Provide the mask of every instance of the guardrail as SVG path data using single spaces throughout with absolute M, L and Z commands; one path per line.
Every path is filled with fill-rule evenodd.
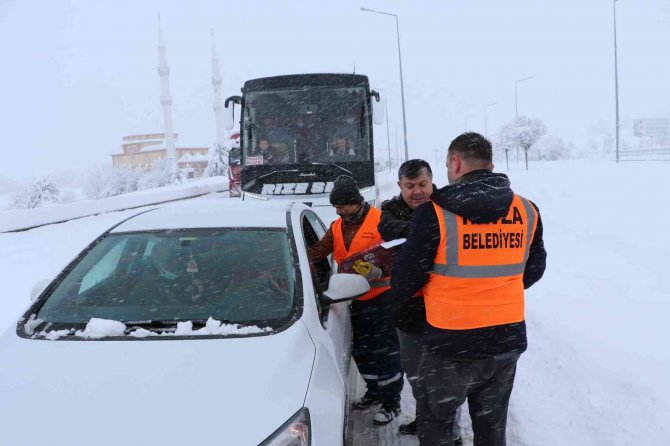
M 661 147 L 659 148 L 644 148 L 620 151 L 620 161 L 670 161 L 670 147 Z

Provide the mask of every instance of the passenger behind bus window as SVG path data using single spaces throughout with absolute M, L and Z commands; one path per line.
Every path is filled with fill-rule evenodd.
M 339 135 L 335 137 L 333 142 L 329 148 L 328 156 L 334 160 L 341 161 L 351 161 L 355 159 L 356 152 L 351 148 L 349 144 L 349 140 L 343 135 Z
M 264 133 L 271 144 L 276 147 L 280 144 L 284 144 L 288 147 L 291 146 L 295 137 L 292 131 L 288 128 L 278 126 L 276 117 L 271 115 L 263 117 Z
M 359 115 L 356 109 L 351 108 L 344 113 L 344 120 L 337 125 L 333 130 L 332 136 L 337 137 L 343 137 L 347 139 L 348 143 L 348 147 L 356 152 L 359 148 L 360 133 L 359 120 Z
M 259 143 L 250 156 L 255 157 L 263 157 L 263 164 L 284 164 L 288 163 L 288 152 L 277 148 L 270 144 L 268 136 L 264 136 L 259 139 Z

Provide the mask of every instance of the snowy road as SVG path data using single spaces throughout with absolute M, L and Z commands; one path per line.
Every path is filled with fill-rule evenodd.
M 530 349 L 521 357 L 511 401 L 508 428 L 508 444 L 516 446 L 538 445 L 555 446 L 574 444 L 587 446 L 643 444 L 656 445 L 670 444 L 670 380 L 670 351 L 667 347 L 667 316 L 670 312 L 670 282 L 666 281 L 670 244 L 670 234 L 667 230 L 667 163 L 572 162 L 534 163 L 531 171 L 513 170 L 509 175 L 516 191 L 535 200 L 541 210 L 548 253 L 548 268 L 544 278 L 527 293 L 526 314 Z M 0 234 L 0 330 L 8 329 L 27 306 L 30 289 L 38 279 L 51 278 L 100 233 L 123 218 L 139 211 L 135 210 L 90 217 L 20 233 Z M 402 416 L 388 426 L 375 427 L 371 424 L 372 410 L 353 413 L 354 445 L 417 445 L 416 439 L 397 436 L 397 426 L 413 415 L 413 402 L 405 385 Z M 395 180 L 390 177 L 382 189 L 382 197 L 395 193 Z M 471 444 L 466 414 L 463 418 L 465 444 Z M 435 184 L 442 185 L 446 180 L 438 175 Z

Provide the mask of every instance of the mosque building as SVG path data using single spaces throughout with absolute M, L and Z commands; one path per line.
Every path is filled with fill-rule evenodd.
M 209 148 L 205 146 L 175 146 L 179 135 L 173 131 L 172 116 L 172 100 L 169 83 L 169 77 L 170 69 L 167 63 L 167 51 L 164 43 L 159 16 L 158 33 L 158 49 L 159 61 L 158 72 L 161 83 L 161 95 L 160 100 L 163 112 L 164 132 L 123 136 L 121 145 L 122 153 L 111 154 L 114 167 L 126 166 L 139 169 L 150 170 L 154 161 L 161 158 L 171 159 L 179 169 L 186 173 L 189 178 L 201 177 L 208 164 L 208 154 Z M 214 99 L 213 108 L 215 113 L 216 129 L 216 143 L 222 146 L 225 136 L 225 132 L 222 125 L 221 77 L 219 69 L 219 63 L 212 31 L 212 84 L 214 92 Z

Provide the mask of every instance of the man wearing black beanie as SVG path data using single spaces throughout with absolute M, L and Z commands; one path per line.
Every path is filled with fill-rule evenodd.
M 403 385 L 403 379 L 398 340 L 393 318 L 392 302 L 387 297 L 389 291 L 388 280 L 388 271 L 385 272 L 368 262 L 362 262 L 355 270 L 361 275 L 367 278 L 371 287 L 369 292 L 351 303 L 351 311 L 353 338 L 352 354 L 360 373 L 367 385 L 366 394 L 359 400 L 353 403 L 354 409 L 364 409 L 381 403 L 381 407 L 373 418 L 374 423 L 380 425 L 387 424 L 400 414 L 400 395 Z M 330 202 L 334 207 L 339 218 L 333 222 L 324 237 L 309 249 L 308 253 L 311 264 L 316 264 L 332 254 L 337 263 L 341 264 L 344 259 L 384 241 L 377 230 L 382 212 L 366 203 L 354 178 L 347 176 L 341 176 L 336 179 L 330 195 Z

